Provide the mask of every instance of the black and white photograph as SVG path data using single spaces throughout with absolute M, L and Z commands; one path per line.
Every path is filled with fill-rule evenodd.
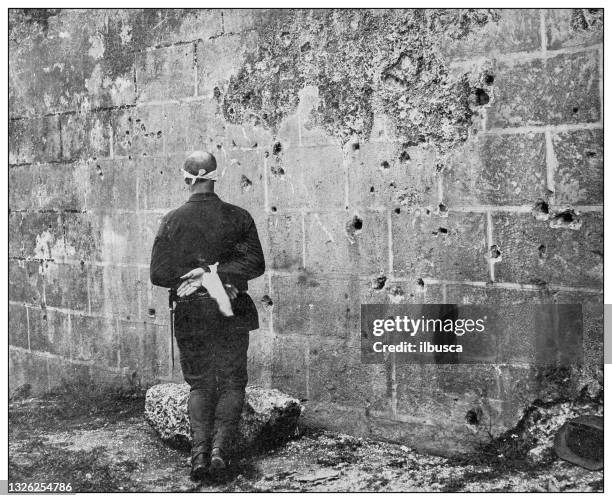
M 24 6 L 12 1 L 3 11 L 6 46 L 6 238 L 5 357 L 6 446 L 0 488 L 2 494 L 171 493 L 604 493 L 604 368 L 612 359 L 604 342 L 604 218 L 604 1 L 585 7 L 565 2 L 498 6 L 333 4 L 207 5 Z

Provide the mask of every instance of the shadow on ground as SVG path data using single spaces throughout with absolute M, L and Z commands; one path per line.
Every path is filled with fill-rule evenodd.
M 13 401 L 9 405 L 9 482 L 69 482 L 74 492 L 170 492 L 217 491 L 231 492 L 396 491 L 400 492 L 417 491 L 520 491 L 524 492 L 603 491 L 603 472 L 591 472 L 558 460 L 536 467 L 524 461 L 506 460 L 489 449 L 480 453 L 450 459 L 418 453 L 405 446 L 364 439 L 318 430 L 305 430 L 293 441 L 247 452 L 232 463 L 225 478 L 196 484 L 188 479 L 189 457 L 188 448 L 161 442 L 143 418 L 144 391 L 130 390 L 71 392 Z

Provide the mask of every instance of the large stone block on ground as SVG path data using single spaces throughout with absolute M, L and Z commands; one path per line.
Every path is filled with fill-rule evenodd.
M 250 385 L 246 390 L 246 396 L 239 427 L 239 434 L 236 441 L 236 446 L 245 447 L 252 446 L 262 441 L 288 439 L 296 434 L 298 419 L 303 409 L 298 399 L 289 396 L 275 389 L 266 389 Z M 145 402 L 145 418 L 162 439 L 180 443 L 191 440 L 190 426 L 188 414 L 189 385 L 185 384 L 166 383 L 155 385 L 147 390 Z

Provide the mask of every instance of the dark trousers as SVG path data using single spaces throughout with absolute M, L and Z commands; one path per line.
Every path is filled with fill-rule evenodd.
M 247 353 L 249 338 L 248 330 L 237 327 L 228 319 L 221 316 L 213 299 L 177 303 L 175 317 L 175 334 L 180 354 L 180 363 L 185 380 L 190 386 L 190 394 L 188 407 L 194 450 L 207 452 L 216 447 L 226 452 L 232 448 L 232 440 L 236 434 L 243 406 L 247 379 Z

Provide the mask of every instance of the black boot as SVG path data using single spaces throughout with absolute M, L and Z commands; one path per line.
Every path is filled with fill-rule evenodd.
M 192 451 L 191 468 L 190 477 L 192 481 L 196 482 L 200 481 L 204 479 L 209 470 L 210 464 L 210 460 L 207 449 L 197 449 Z
M 210 471 L 212 475 L 217 476 L 221 474 L 226 470 L 227 464 L 225 459 L 220 448 L 216 447 L 212 449 L 210 461 Z

